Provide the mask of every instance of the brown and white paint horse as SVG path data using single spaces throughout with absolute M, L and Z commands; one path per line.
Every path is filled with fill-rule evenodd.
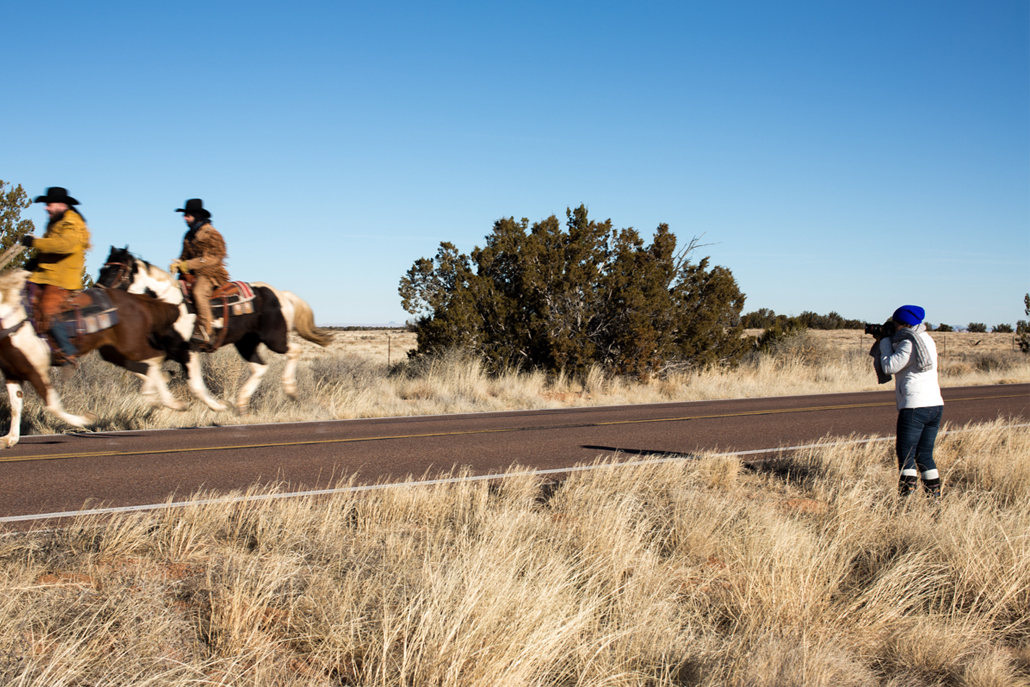
M 296 371 L 300 355 L 300 347 L 288 338 L 292 332 L 324 348 L 332 341 L 332 335 L 316 327 L 311 307 L 302 299 L 289 291 L 280 291 L 265 283 L 252 281 L 251 286 L 255 294 L 253 313 L 230 316 L 226 322 L 227 331 L 222 335 L 223 345 L 233 344 L 250 366 L 251 374 L 237 394 L 235 407 L 242 415 L 248 411 L 250 399 L 268 368 L 258 352 L 259 345 L 264 344 L 269 350 L 286 355 L 287 359 L 282 379 L 284 390 L 292 399 L 297 397 Z M 99 273 L 97 284 L 133 294 L 148 294 L 177 307 L 180 314 L 173 330 L 156 342 L 171 358 L 187 368 L 190 392 L 214 411 L 225 410 L 228 406 L 210 396 L 203 379 L 199 352 L 190 346 L 189 339 L 193 330 L 195 315 L 189 312 L 177 280 L 169 273 L 146 261 L 132 255 L 127 248 L 119 249 L 112 246 L 107 262 Z
M 5 376 L 11 411 L 11 426 L 8 434 L 0 439 L 0 447 L 10 447 L 19 442 L 23 397 L 23 384 L 28 381 L 44 401 L 48 411 L 73 427 L 82 428 L 96 421 L 94 414 L 76 415 L 66 412 L 50 382 L 51 351 L 48 344 L 35 331 L 22 303 L 22 292 L 30 273 L 24 270 L 14 270 L 0 275 L 0 366 Z M 178 310 L 155 299 L 110 291 L 111 300 L 119 315 L 119 322 L 113 327 L 77 337 L 73 340 L 82 355 L 98 348 L 104 359 L 134 372 L 155 388 L 163 403 L 173 408 L 182 409 L 181 402 L 176 401 L 168 389 L 160 366 L 165 357 L 163 352 L 152 347 L 149 337 L 170 329 L 178 315 Z

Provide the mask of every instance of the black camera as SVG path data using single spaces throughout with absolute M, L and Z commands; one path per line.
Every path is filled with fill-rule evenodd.
M 891 319 L 882 324 L 865 324 L 865 334 L 873 335 L 875 338 L 880 339 L 890 337 L 896 332 L 896 325 Z

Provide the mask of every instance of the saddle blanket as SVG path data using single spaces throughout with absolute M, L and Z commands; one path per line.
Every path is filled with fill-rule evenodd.
M 52 318 L 54 325 L 59 324 L 65 328 L 70 338 L 94 333 L 115 326 L 119 321 L 117 311 L 105 289 L 91 288 L 76 292 L 66 302 L 69 307 Z

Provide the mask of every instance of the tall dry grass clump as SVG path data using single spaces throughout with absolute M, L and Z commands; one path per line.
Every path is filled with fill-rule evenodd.
M 938 457 L 946 488 L 944 501 L 897 500 L 895 459 L 889 442 L 828 444 L 763 463 L 745 465 L 733 457 L 708 455 L 624 465 L 600 464 L 553 484 L 515 469 L 504 480 L 338 493 L 330 497 L 273 499 L 274 491 L 253 492 L 165 511 L 77 522 L 70 528 L 0 537 L 0 683 L 16 685 L 587 685 L 991 685 L 1002 687 L 1028 684 L 1030 670 L 1030 430 L 995 423 L 940 437 Z

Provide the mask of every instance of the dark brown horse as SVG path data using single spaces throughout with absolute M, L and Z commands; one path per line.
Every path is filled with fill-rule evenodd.
M 50 383 L 51 352 L 48 344 L 35 331 L 22 303 L 22 294 L 29 271 L 15 270 L 0 276 L 0 369 L 5 374 L 11 409 L 11 426 L 8 435 L 0 439 L 0 447 L 11 447 L 19 441 L 24 382 L 29 382 L 44 401 L 49 411 L 72 426 L 82 428 L 96 419 L 93 415 L 78 416 L 67 413 Z M 167 406 L 180 409 L 184 406 L 169 393 L 160 367 L 166 355 L 150 345 L 151 335 L 163 333 L 171 327 L 179 315 L 178 309 L 155 299 L 114 290 L 105 290 L 118 312 L 118 323 L 109 328 L 75 337 L 73 341 L 81 355 L 97 349 L 104 359 L 132 371 L 156 388 L 162 402 Z
M 254 297 L 250 311 L 239 315 L 225 315 L 217 339 L 221 345 L 234 345 L 242 357 L 248 361 L 252 373 L 239 390 L 235 404 L 237 412 L 247 413 L 250 399 L 268 368 L 259 352 L 259 345 L 287 357 L 282 378 L 284 390 L 290 397 L 297 398 L 296 371 L 301 349 L 289 336 L 295 334 L 322 347 L 328 346 L 332 340 L 332 334 L 316 327 L 311 307 L 293 292 L 278 290 L 266 283 L 252 282 Z M 187 368 L 190 391 L 213 410 L 226 410 L 226 405 L 209 395 L 201 373 L 200 354 L 189 342 L 195 316 L 188 308 L 178 281 L 167 272 L 131 254 L 127 248 L 119 249 L 112 246 L 106 263 L 100 271 L 97 282 L 113 291 L 117 289 L 139 294 L 148 294 L 179 308 L 180 318 L 173 330 L 158 339 L 157 343 L 171 358 Z

